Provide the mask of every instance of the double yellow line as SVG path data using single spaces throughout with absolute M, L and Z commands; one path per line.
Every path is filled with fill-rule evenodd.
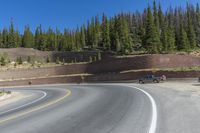
M 35 108 L 31 110 L 18 114 L 7 118 L 2 120 L 0 120 L 0 124 L 2 124 L 11 120 L 13 120 L 17 118 L 21 117 L 30 113 L 32 113 L 36 111 L 40 110 L 52 105 L 57 103 L 63 100 L 69 96 L 70 96 L 72 92 L 69 90 L 68 89 L 65 95 L 65 96 L 62 97 L 56 100 L 42 106 L 40 106 L 37 108 Z

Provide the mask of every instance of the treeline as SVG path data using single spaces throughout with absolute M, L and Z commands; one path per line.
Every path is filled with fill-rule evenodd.
M 0 32 L 0 48 L 11 48 L 20 47 L 33 48 L 41 50 L 55 51 L 81 51 L 85 49 L 98 49 L 106 51 L 113 51 L 120 54 L 130 54 L 136 52 L 142 52 L 154 54 L 155 53 L 170 53 L 176 51 L 190 51 L 195 49 L 200 46 L 200 8 L 198 4 L 195 6 L 191 4 L 187 3 L 186 9 L 179 7 L 174 8 L 170 8 L 166 11 L 163 11 L 160 4 L 157 4 L 154 0 L 153 7 L 149 6 L 143 12 L 127 13 L 121 13 L 113 17 L 109 18 L 104 14 L 101 17 L 97 16 L 92 18 L 91 21 L 88 21 L 87 25 L 83 25 L 75 30 L 71 30 L 65 29 L 64 32 L 50 28 L 47 31 L 43 30 L 42 26 L 37 27 L 34 34 L 27 25 L 22 35 L 14 27 L 12 21 L 9 28 L 4 28 L 2 32 Z

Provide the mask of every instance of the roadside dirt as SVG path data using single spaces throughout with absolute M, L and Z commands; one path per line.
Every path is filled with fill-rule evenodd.
M 151 84 L 137 85 L 142 88 L 143 88 L 149 92 L 153 97 L 155 100 L 157 106 L 158 116 L 157 129 L 156 131 L 160 133 L 196 133 L 200 131 L 199 126 L 200 121 L 199 117 L 200 113 L 200 83 L 197 82 L 197 78 L 195 79 L 186 79 L 182 80 L 178 79 L 171 79 L 171 80 L 164 83 L 156 84 Z
M 177 91 L 188 92 L 192 97 L 195 96 L 193 97 L 197 96 L 200 97 L 200 83 L 196 81 L 198 80 L 196 79 L 189 79 L 189 80 L 173 81 L 166 81 L 168 82 L 158 84 L 158 86 L 165 88 L 167 88 Z
M 8 104 L 15 102 L 16 102 L 21 99 L 25 97 L 26 96 L 18 92 L 13 92 L 10 94 L 6 94 L 0 97 L 0 107 L 1 107 Z

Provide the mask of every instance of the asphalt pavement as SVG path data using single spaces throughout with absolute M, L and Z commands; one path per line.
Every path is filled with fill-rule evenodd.
M 0 109 L 0 132 L 5 133 L 181 133 L 196 133 L 200 132 L 200 122 L 198 117 L 200 112 L 192 102 L 188 98 L 185 93 L 182 94 L 172 90 L 160 89 L 160 87 L 156 85 L 121 84 L 90 84 L 86 85 L 62 85 L 44 86 L 26 87 L 11 89 L 10 90 L 20 92 L 30 96 L 13 103 L 5 106 Z M 192 114 L 191 112 L 197 111 Z

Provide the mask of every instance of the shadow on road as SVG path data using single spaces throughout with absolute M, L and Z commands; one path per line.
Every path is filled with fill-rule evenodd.
M 196 84 L 191 84 L 194 86 L 200 86 L 200 83 L 194 83 Z

